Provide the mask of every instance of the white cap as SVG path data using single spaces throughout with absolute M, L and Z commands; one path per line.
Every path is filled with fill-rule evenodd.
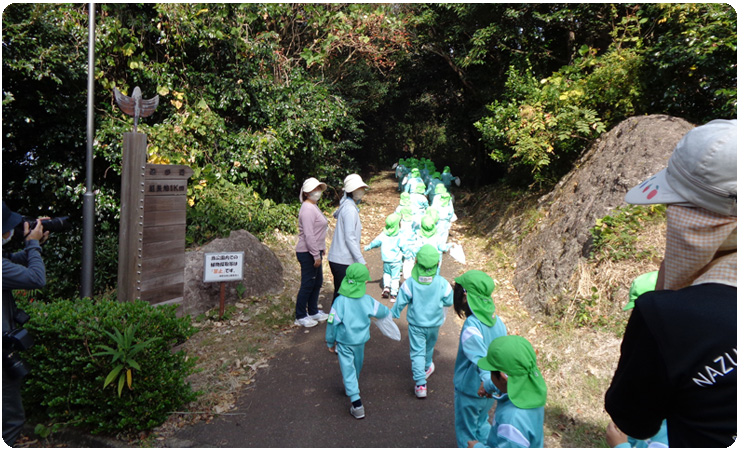
M 300 201 L 303 202 L 303 193 L 307 193 L 311 192 L 317 188 L 317 187 L 321 186 L 323 192 L 327 189 L 327 185 L 313 177 L 312 177 L 305 180 L 301 189 L 300 196 Z
M 682 206 L 697 206 L 727 216 L 737 217 L 737 121 L 717 119 L 690 131 L 679 141 L 668 162 L 668 166 L 628 192 L 624 200 L 631 204 L 678 204 Z
M 346 177 L 344 181 L 344 190 L 346 193 L 350 193 L 362 187 L 368 188 L 369 186 L 363 182 L 362 178 L 357 174 L 351 174 Z

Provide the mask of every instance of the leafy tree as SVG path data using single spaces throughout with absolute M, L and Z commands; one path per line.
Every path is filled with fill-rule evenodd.
M 219 181 L 250 187 L 256 194 L 277 202 L 295 202 L 301 181 L 312 174 L 338 186 L 348 171 L 358 170 L 352 157 L 363 135 L 358 107 L 349 106 L 356 100 L 343 97 L 324 76 L 331 71 L 338 80 L 361 64 L 383 72 L 390 66 L 387 57 L 404 43 L 396 21 L 386 20 L 382 7 L 361 5 L 345 8 L 334 6 L 269 4 L 101 4 L 96 23 L 96 111 L 95 174 L 97 226 L 96 284 L 98 292 L 115 285 L 122 132 L 131 130 L 131 123 L 114 104 L 111 91 L 115 87 L 127 94 L 138 85 L 146 95 L 160 95 L 159 109 L 139 126 L 149 137 L 149 162 L 187 164 L 204 176 L 194 177 L 188 188 L 192 207 L 205 199 L 199 186 Z M 81 5 L 17 4 L 6 7 L 3 17 L 3 87 L 5 192 L 11 206 L 28 214 L 67 214 L 79 225 L 85 149 L 85 108 L 87 69 L 87 6 Z M 69 272 L 78 266 L 80 239 L 79 233 L 56 237 L 49 247 L 50 288 L 54 294 L 73 294 L 77 281 Z M 305 31 L 300 42 L 286 29 L 286 23 Z M 326 42 L 322 48 L 313 46 L 319 38 Z M 343 43 L 335 40 L 344 31 Z
M 647 113 L 663 113 L 681 115 L 694 122 L 703 122 L 716 117 L 734 117 L 736 97 L 734 67 L 736 44 L 733 10 L 727 6 L 717 5 L 710 8 L 693 5 L 658 5 L 642 8 L 635 6 L 617 10 L 615 5 L 608 5 L 611 28 L 607 35 L 611 40 L 607 48 L 597 48 L 587 44 L 578 47 L 577 56 L 572 62 L 542 78 L 536 76 L 533 54 L 511 67 L 504 91 L 488 108 L 491 113 L 475 123 L 494 159 L 508 165 L 514 180 L 533 180 L 544 186 L 549 186 L 568 170 L 573 162 L 593 139 L 628 116 Z M 676 22 L 670 27 L 664 27 L 673 17 Z M 706 67 L 698 76 L 699 67 Z
M 730 4 L 697 3 L 693 4 L 646 4 L 641 6 L 639 14 L 649 19 L 645 37 L 644 96 L 648 103 L 648 112 L 653 113 L 663 113 L 678 116 L 699 124 L 718 118 L 732 119 L 736 117 L 737 98 L 737 12 Z

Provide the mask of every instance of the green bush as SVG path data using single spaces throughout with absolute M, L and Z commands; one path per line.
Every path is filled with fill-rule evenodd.
M 591 258 L 598 262 L 607 259 L 616 261 L 634 258 L 640 259 L 654 256 L 651 250 L 644 249 L 639 251 L 636 247 L 637 235 L 648 223 L 658 223 L 665 220 L 666 205 L 653 205 L 649 206 L 635 205 L 628 205 L 618 208 L 611 214 L 596 220 L 596 225 L 590 230 L 593 238 L 593 246 Z
M 290 233 L 296 233 L 298 207 L 284 204 L 278 204 L 268 199 L 263 199 L 251 187 L 241 184 L 233 184 L 221 177 L 212 182 L 206 182 L 202 189 L 195 189 L 194 197 L 196 198 L 194 205 L 187 210 L 187 231 L 186 240 L 188 245 L 200 245 L 215 238 L 228 236 L 231 231 L 242 229 L 250 232 L 261 239 L 276 229 Z
M 32 371 L 25 381 L 23 396 L 25 409 L 31 420 L 82 427 L 93 433 L 128 433 L 152 429 L 165 421 L 169 414 L 198 397 L 185 380 L 194 370 L 196 360 L 187 357 L 183 350 L 174 351 L 174 346 L 183 343 L 196 332 L 189 317 L 177 318 L 175 314 L 176 306 L 153 307 L 142 301 L 123 303 L 107 300 L 96 301 L 85 300 L 67 300 L 50 303 L 19 301 L 19 305 L 32 317 L 25 326 L 34 337 L 35 345 L 22 355 Z M 109 356 L 94 356 L 104 345 L 116 347 L 108 333 L 124 332 L 130 325 L 136 329 L 133 344 L 146 343 L 143 349 L 130 357 L 131 383 L 118 396 L 116 382 L 104 388 L 106 379 L 116 365 Z

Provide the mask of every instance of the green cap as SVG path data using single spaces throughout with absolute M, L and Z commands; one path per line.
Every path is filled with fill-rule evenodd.
M 491 295 L 495 287 L 494 280 L 488 275 L 482 271 L 478 270 L 470 270 L 453 280 L 463 287 L 466 292 L 466 296 L 468 304 L 472 312 L 481 322 L 490 327 L 496 323 L 495 305 L 491 297 Z
M 419 168 L 415 167 L 413 168 L 412 168 L 410 173 L 412 178 L 420 178 L 420 173 Z
M 385 228 L 386 235 L 391 236 L 395 236 L 399 231 L 399 227 L 401 218 L 398 214 L 393 214 L 389 215 L 386 219 Z
M 338 291 L 340 295 L 343 295 L 350 298 L 360 298 L 366 294 L 366 282 L 371 280 L 369 271 L 365 265 L 361 263 L 353 263 L 346 269 L 346 275 L 342 281 Z
M 420 231 L 422 235 L 429 238 L 433 236 L 436 232 L 436 222 L 432 216 L 428 214 L 426 214 L 422 217 L 421 222 Z
M 437 184 L 435 187 L 435 194 L 443 194 L 447 193 L 447 189 L 445 185 L 443 184 Z
M 647 292 L 655 289 L 658 276 L 658 271 L 652 271 L 639 276 L 632 281 L 629 293 L 629 301 L 623 308 L 624 311 L 629 310 L 634 308 L 636 299 L 641 295 Z
M 440 256 L 438 251 L 430 244 L 424 244 L 416 256 L 416 263 L 412 270 L 412 276 L 414 280 L 420 284 L 428 285 L 431 284 L 437 272 Z
M 445 173 L 450 172 L 450 167 L 448 166 L 446 166 L 444 167 L 442 172 Z
M 402 192 L 400 195 L 400 200 L 399 204 L 403 206 L 407 206 L 410 205 L 410 194 L 407 192 Z
M 414 192 L 418 194 L 424 194 L 426 190 L 426 186 L 422 183 L 417 183 L 414 188 Z
M 447 206 L 449 203 L 451 199 L 451 196 L 448 192 L 441 194 L 440 195 L 441 206 Z
M 439 172 L 434 172 L 433 177 L 431 178 L 441 179 L 441 173 Z
M 489 346 L 487 355 L 478 361 L 478 365 L 482 370 L 499 371 L 507 375 L 508 379 L 508 395 L 514 405 L 522 409 L 531 409 L 540 407 L 545 405 L 547 396 L 547 387 L 544 379 L 537 366 L 536 354 L 530 343 L 523 336 L 509 335 L 494 339 Z
M 400 212 L 402 219 L 403 220 L 408 222 L 413 220 L 411 208 L 407 206 L 406 206 L 402 208 L 401 207 Z

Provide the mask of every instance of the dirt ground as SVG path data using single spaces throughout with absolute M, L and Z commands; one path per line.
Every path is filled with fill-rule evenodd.
M 454 194 L 457 219 L 451 230 L 450 241 L 463 245 L 467 262 L 461 270 L 480 269 L 488 273 L 496 282 L 494 298 L 498 313 L 507 326 L 509 333 L 522 335 L 532 343 L 538 353 L 539 364 L 549 388 L 544 432 L 546 447 L 605 447 L 605 426 L 610 421 L 603 407 L 604 392 L 609 384 L 617 362 L 622 331 L 628 316 L 618 313 L 622 305 L 612 305 L 617 313 L 615 327 L 574 327 L 570 320 L 532 316 L 521 302 L 511 282 L 515 266 L 512 256 L 514 244 L 500 242 L 474 228 L 473 212 L 461 208 L 457 189 Z M 276 234 L 265 242 L 277 255 L 284 267 L 285 288 L 282 294 L 261 298 L 249 298 L 229 303 L 225 318 L 218 320 L 215 310 L 194 319 L 194 324 L 200 330 L 185 346 L 189 356 L 198 358 L 198 371 L 188 379 L 194 388 L 203 392 L 199 400 L 174 413 L 166 423 L 151 432 L 119 439 L 114 446 L 161 447 L 174 445 L 169 440 L 178 430 L 202 422 L 208 423 L 221 415 L 229 415 L 240 393 L 254 382 L 257 371 L 267 366 L 267 360 L 291 343 L 290 334 L 298 332 L 293 325 L 295 297 L 300 280 L 299 267 L 294 254 L 295 237 Z M 372 187 L 361 204 L 362 242 L 367 245 L 384 227 L 385 217 L 395 210 L 399 200 L 393 173 L 388 171 L 373 176 L 368 182 Z M 43 441 L 26 438 L 21 447 L 61 447 L 76 446 L 53 437 Z M 330 289 L 332 282 L 327 264 L 324 268 L 325 280 L 320 302 L 326 311 L 331 307 Z M 588 273 L 598 269 L 589 267 L 587 277 L 603 277 L 604 273 Z M 334 221 L 330 220 L 327 245 L 331 239 Z

